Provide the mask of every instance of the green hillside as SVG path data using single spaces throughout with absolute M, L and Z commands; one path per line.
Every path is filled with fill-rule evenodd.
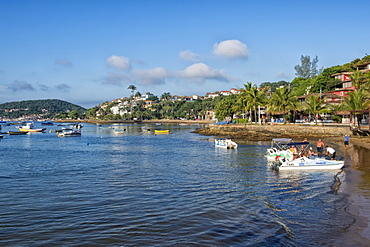
M 46 115 L 54 115 L 65 112 L 77 111 L 80 114 L 85 113 L 86 109 L 80 106 L 64 101 L 56 99 L 47 99 L 45 100 L 30 100 L 13 102 L 9 102 L 0 104 L 0 117 L 4 117 L 15 118 L 25 115 L 27 116 L 36 114 L 41 115 L 41 114 Z

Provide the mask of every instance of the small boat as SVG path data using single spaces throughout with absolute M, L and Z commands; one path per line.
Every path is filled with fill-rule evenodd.
M 50 121 L 44 121 L 46 122 L 41 122 L 41 125 L 54 125 L 54 123 Z
M 32 123 L 26 123 L 26 125 L 24 126 L 18 127 L 20 131 L 35 132 L 42 132 L 47 129 L 45 128 L 35 129 Z
M 74 137 L 81 136 L 81 131 L 79 130 L 71 130 L 67 131 L 64 131 L 58 134 L 58 137 Z
M 224 148 L 227 149 L 237 149 L 238 145 L 230 139 L 222 138 L 219 138 L 215 139 L 215 146 L 218 147 Z
M 126 130 L 127 129 L 118 129 L 113 132 L 116 134 L 124 134 Z
M 154 130 L 154 133 L 157 134 L 168 134 L 169 132 L 169 130 Z
M 8 131 L 8 134 L 11 135 L 24 135 L 30 133 L 27 131 Z
M 5 136 L 2 135 L 0 135 L 0 139 L 1 139 Z
M 271 164 L 271 168 L 278 170 L 300 170 L 307 169 L 316 170 L 318 169 L 325 170 L 342 169 L 344 165 L 344 161 L 336 160 L 330 160 L 323 158 L 315 158 L 311 159 L 307 157 L 303 156 L 293 160 L 289 161 L 286 159 L 281 157 L 276 161 Z

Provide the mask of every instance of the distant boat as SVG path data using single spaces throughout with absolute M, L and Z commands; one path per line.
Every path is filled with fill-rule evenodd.
M 5 136 L 2 135 L 0 135 L 0 139 L 1 139 Z
M 11 135 L 23 135 L 28 134 L 28 131 L 8 131 L 8 134 Z
M 169 132 L 169 130 L 154 130 L 154 133 L 157 134 L 168 134 Z
M 45 128 L 43 128 L 35 129 L 32 123 L 26 123 L 26 125 L 24 126 L 18 127 L 20 131 L 31 132 L 42 132 L 47 129 Z
M 79 130 L 71 130 L 69 131 L 63 131 L 63 132 L 58 134 L 58 137 L 72 137 L 81 136 L 81 131 Z
M 126 130 L 127 129 L 118 129 L 113 133 L 118 134 L 124 134 Z
M 238 145 L 230 139 L 222 138 L 218 138 L 216 139 L 215 140 L 215 146 L 218 147 L 228 149 L 237 149 Z
M 54 123 L 50 121 L 44 121 L 46 122 L 41 122 L 41 125 L 54 125 Z

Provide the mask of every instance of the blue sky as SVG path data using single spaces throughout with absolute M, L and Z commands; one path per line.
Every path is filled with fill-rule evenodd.
M 0 103 L 36 99 L 59 99 L 90 108 L 103 102 L 130 95 L 129 85 L 134 84 L 142 94 L 150 92 L 160 97 L 165 91 L 175 95 L 204 95 L 208 92 L 242 88 L 246 81 L 258 85 L 264 82 L 291 81 L 295 78 L 294 66 L 300 63 L 300 55 L 319 56 L 319 67 L 329 67 L 346 63 L 370 53 L 370 1 L 362 0 L 351 2 L 339 0 L 335 1 L 303 1 L 195 0 L 178 1 L 114 0 L 97 1 L 91 0 L 0 0 Z

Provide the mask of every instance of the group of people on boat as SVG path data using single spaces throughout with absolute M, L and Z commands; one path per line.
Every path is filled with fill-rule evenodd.
M 325 145 L 325 143 L 321 140 L 323 139 L 319 139 L 316 145 L 317 153 L 317 154 L 314 152 L 312 147 L 307 148 L 306 149 L 307 145 L 302 145 L 298 148 L 297 146 L 293 146 L 289 149 L 290 151 L 293 155 L 293 160 L 297 158 L 305 156 L 309 158 L 315 157 L 322 158 L 323 156 L 328 157 L 332 160 L 334 160 L 336 156 L 336 150 L 333 148 L 329 146 Z M 347 147 L 349 143 L 349 136 L 345 141 L 345 146 Z M 303 142 L 309 142 L 305 138 Z

